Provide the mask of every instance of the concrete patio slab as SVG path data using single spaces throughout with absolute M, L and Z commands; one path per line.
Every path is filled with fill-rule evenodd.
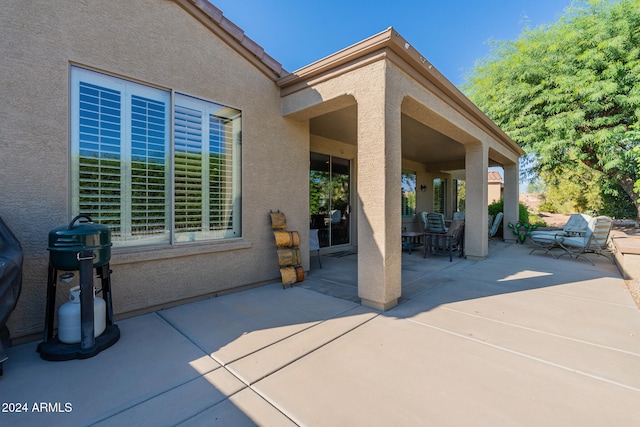
M 29 413 L 0 413 L 0 424 L 13 426 L 58 425 L 75 425 L 92 424 L 176 388 L 220 367 L 218 363 L 208 357 L 196 346 L 157 315 L 153 313 L 118 322 L 122 337 L 114 346 L 89 359 L 54 362 L 42 360 L 36 351 L 37 343 L 31 343 L 12 348 L 10 358 L 5 365 L 5 373 L 0 379 L 0 402 L 20 402 L 28 404 Z M 37 412 L 32 410 L 33 405 L 40 402 L 61 404 L 64 411 L 66 403 L 71 405 L 69 412 Z
M 636 347 L 636 352 L 597 344 L 501 321 L 497 321 L 480 315 L 464 312 L 445 306 L 414 316 L 410 320 L 438 329 L 500 347 L 519 354 L 589 376 L 640 391 L 640 345 Z
M 349 284 L 358 276 L 354 254 L 323 263 L 322 276 L 311 274 L 302 284 L 283 290 L 279 283 L 193 303 L 117 322 L 123 334 L 119 342 L 92 358 L 65 362 L 43 362 L 35 351 L 36 342 L 10 348 L 0 383 L 0 402 L 43 403 L 60 412 L 0 413 L 0 425 L 22 426 L 145 425 L 163 426 L 256 425 L 431 425 L 444 426 L 477 425 L 568 426 L 637 425 L 640 396 L 640 313 L 618 272 L 607 260 L 596 260 L 595 268 L 583 261 L 528 255 L 528 247 L 491 241 L 489 258 L 481 261 L 403 256 L 403 263 L 409 270 L 399 305 L 384 313 L 363 307 L 353 301 L 358 289 Z M 72 404 L 72 412 L 64 412 L 66 402 Z M 341 288 L 321 286 L 331 281 Z M 334 295 L 336 289 L 354 292 Z M 330 265 L 339 266 L 332 277 Z
M 284 289 L 278 284 L 272 284 L 246 292 L 240 292 L 224 296 L 224 298 L 213 298 L 161 311 L 160 315 L 222 365 L 225 365 L 306 329 L 322 321 L 355 307 L 355 304 L 314 292 L 310 294 L 298 287 Z
M 639 392 L 601 381 L 518 354 L 503 348 L 413 322 L 386 316 L 379 316 L 315 352 L 257 383 L 254 388 L 299 425 L 427 425 L 450 426 L 475 425 L 575 425 L 590 426 L 613 425 L 631 425 L 638 420 L 634 408 Z
M 299 334 L 291 336 L 228 365 L 226 367 L 247 384 L 252 384 L 305 356 L 367 322 L 379 314 L 379 313 L 367 308 L 358 306 L 337 316 L 319 323 Z
M 252 427 L 257 425 L 266 426 L 276 426 L 280 427 L 297 426 L 294 422 L 288 418 L 265 400 L 254 391 L 249 389 L 245 389 L 229 397 L 229 399 L 197 415 L 183 423 L 178 425 L 182 427 L 215 426 Z
M 241 381 L 224 369 L 218 369 L 163 393 L 93 425 L 103 427 L 111 426 L 116 427 L 126 426 L 157 427 L 160 419 L 162 425 L 177 425 L 190 419 L 224 401 L 231 396 L 246 387 Z
M 632 302 L 626 305 L 615 304 L 553 292 L 553 287 L 539 287 L 534 284 L 533 289 L 516 291 L 494 282 L 475 281 L 472 285 L 463 281 L 441 286 L 417 297 L 392 312 L 396 315 L 409 317 L 425 311 L 425 307 L 432 307 L 445 305 L 458 311 L 494 320 L 594 343 L 598 345 L 619 348 L 623 350 L 640 353 L 638 338 L 632 333 L 640 329 L 640 318 L 629 322 L 629 316 L 638 313 Z M 617 284 L 612 293 L 620 292 Z M 472 286 L 472 290 L 465 289 Z

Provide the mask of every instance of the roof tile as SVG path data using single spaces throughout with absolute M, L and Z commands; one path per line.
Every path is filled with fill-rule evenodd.
M 492 171 L 488 172 L 488 181 L 491 182 L 502 182 L 502 177 L 500 173 L 496 171 Z
M 219 25 L 233 37 L 241 42 L 244 37 L 244 31 L 239 27 L 223 15 Z
M 223 15 L 222 11 L 216 7 L 211 3 L 207 0 L 192 0 L 193 4 L 202 10 L 209 16 L 212 21 L 219 23 L 221 22 Z
M 260 45 L 250 38 L 246 36 L 242 39 L 242 44 L 253 53 L 258 57 L 261 58 L 264 54 L 264 49 Z

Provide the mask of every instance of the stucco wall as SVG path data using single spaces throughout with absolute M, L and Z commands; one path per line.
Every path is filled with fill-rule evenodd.
M 25 253 L 24 276 L 22 294 L 8 325 L 14 338 L 40 332 L 43 325 L 48 262 L 47 235 L 51 228 L 68 223 L 70 219 L 69 134 L 69 76 L 71 64 L 77 64 L 145 83 L 174 90 L 241 109 L 243 116 L 242 171 L 242 238 L 229 244 L 223 243 L 121 251 L 114 249 L 111 263 L 114 313 L 121 315 L 185 299 L 278 278 L 277 260 L 268 215 L 269 208 L 286 212 L 290 230 L 305 230 L 308 225 L 308 172 L 309 140 L 307 123 L 282 118 L 279 91 L 274 82 L 251 65 L 185 11 L 172 2 L 163 0 L 139 0 L 37 1 L 13 0 L 5 1 L 0 11 L 1 55 L 0 119 L 0 215 L 20 240 Z M 68 289 L 59 285 L 57 302 L 64 302 Z M 308 268 L 307 242 L 305 238 L 302 251 Z
M 501 198 L 502 194 L 502 184 L 499 182 L 490 182 L 488 185 L 488 204 L 499 201 Z

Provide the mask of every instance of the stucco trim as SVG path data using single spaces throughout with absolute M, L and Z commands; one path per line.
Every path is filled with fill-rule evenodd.
M 360 42 L 348 47 L 297 70 L 279 79 L 277 84 L 285 94 L 291 93 L 291 86 L 298 87 L 297 84 L 301 81 L 308 81 L 315 77 L 328 71 L 337 69 L 352 61 L 372 58 L 371 54 L 384 48 L 388 45 L 390 38 L 391 26 L 389 29 L 368 38 Z M 358 68 L 365 66 L 367 61 L 365 63 L 356 65 Z M 373 58 L 379 58 L 374 55 Z
M 253 246 L 251 241 L 240 239 L 230 239 L 223 242 L 168 246 L 143 248 L 139 247 L 131 248 L 113 249 L 110 261 L 110 265 L 118 265 L 160 260 L 167 259 L 173 260 L 177 258 L 184 257 L 246 249 L 250 249 Z
M 223 12 L 212 4 L 207 0 L 172 0 L 177 4 L 192 15 L 196 19 L 223 41 L 269 78 L 274 81 L 287 73 L 279 62 L 265 52 L 263 48 L 257 43 L 245 35 L 243 30 L 223 15 Z

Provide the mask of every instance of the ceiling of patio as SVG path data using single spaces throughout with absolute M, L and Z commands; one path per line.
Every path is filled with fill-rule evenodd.
M 404 159 L 419 162 L 426 165 L 433 164 L 444 164 L 460 160 L 464 161 L 465 153 L 463 145 L 402 113 L 401 131 L 402 135 L 402 155 Z M 318 136 L 343 142 L 357 146 L 357 108 L 355 105 L 310 119 L 310 133 Z

